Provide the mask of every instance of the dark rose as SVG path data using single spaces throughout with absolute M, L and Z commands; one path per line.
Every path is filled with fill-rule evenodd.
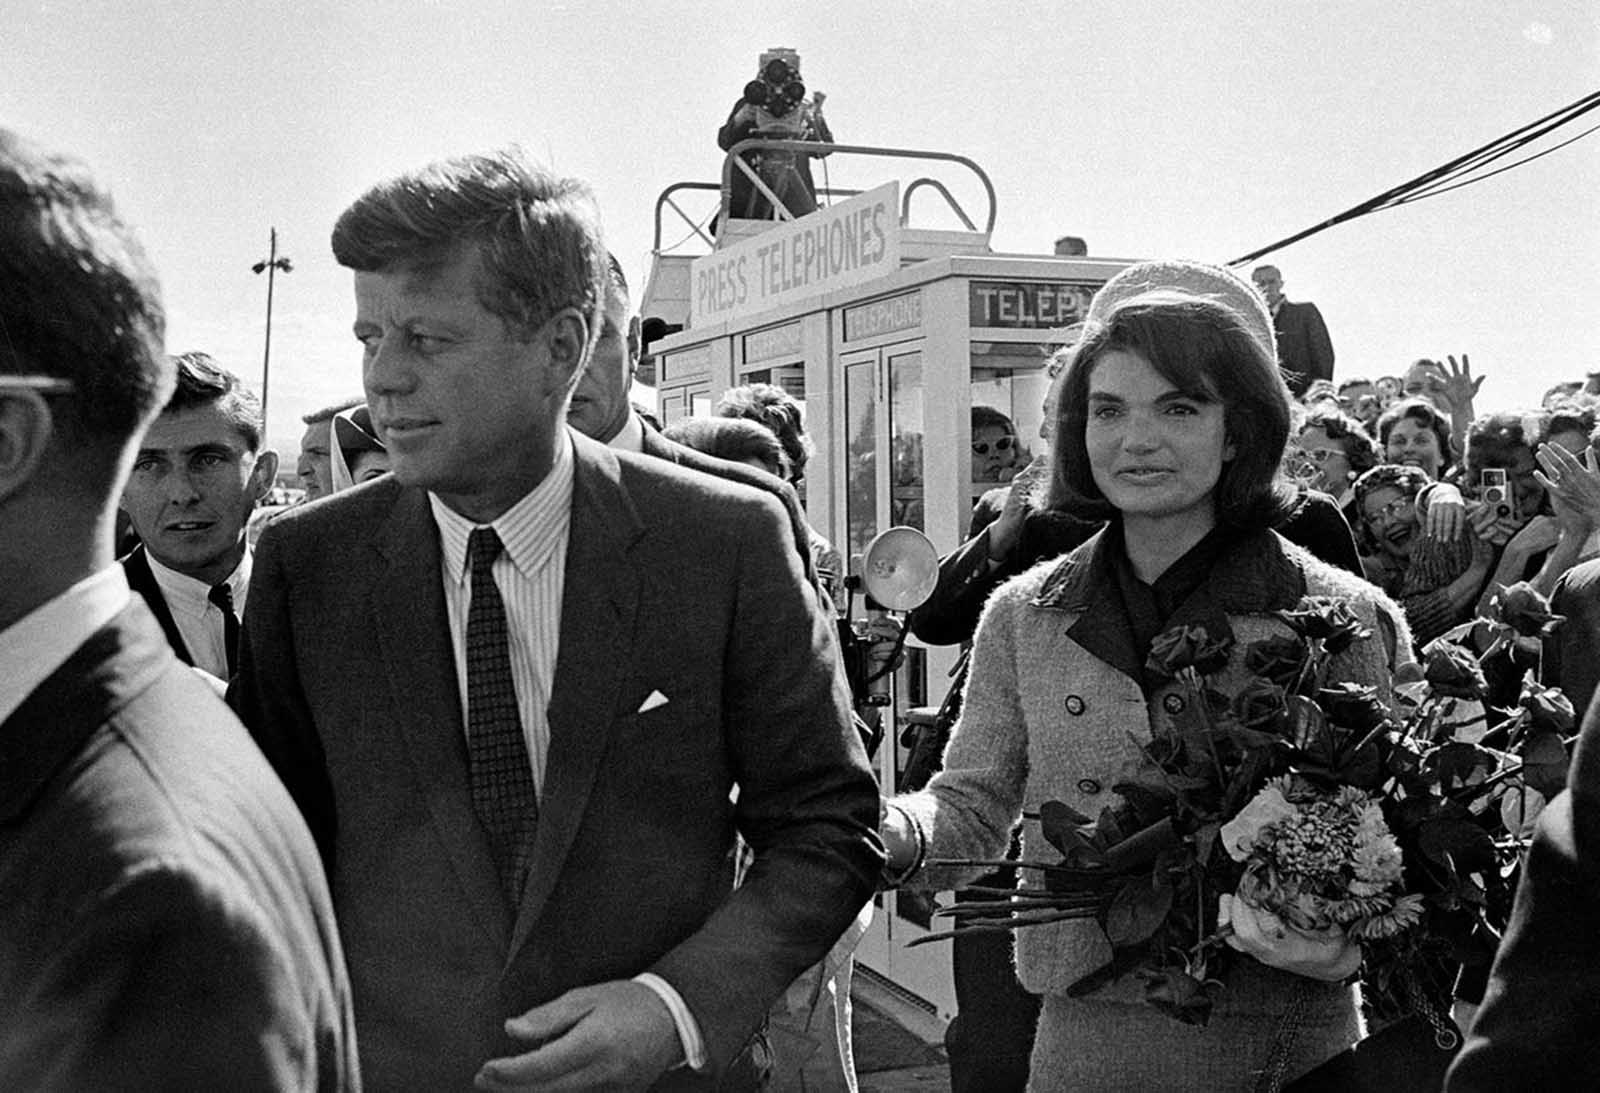
M 1526 712 L 1530 731 L 1554 732 L 1564 737 L 1572 735 L 1576 723 L 1575 712 L 1570 700 L 1560 689 L 1543 687 L 1530 677 L 1524 683 L 1519 702 L 1521 709 Z
M 1309 639 L 1320 639 L 1328 653 L 1337 654 L 1349 648 L 1356 641 L 1371 638 L 1372 630 L 1364 626 L 1345 601 L 1321 596 L 1305 596 L 1293 610 L 1278 612 L 1279 616 L 1298 633 Z
M 1233 697 L 1231 711 L 1235 719 L 1246 728 L 1276 734 L 1282 733 L 1287 724 L 1288 711 L 1283 688 L 1267 679 L 1257 678 L 1252 680 Z
M 1139 974 L 1145 980 L 1145 1000 L 1156 1009 L 1186 1024 L 1204 1027 L 1208 1023 L 1216 996 L 1221 988 L 1221 983 L 1215 979 L 1201 980 L 1179 968 L 1166 967 L 1158 969 L 1142 969 Z
M 1389 709 L 1374 687 L 1349 682 L 1320 690 L 1317 698 L 1330 721 L 1362 736 L 1391 718 Z
M 1294 686 L 1298 680 L 1306 655 L 1305 641 L 1299 637 L 1281 635 L 1251 643 L 1246 652 L 1244 665 L 1250 673 L 1285 688 Z
M 1475 656 L 1464 648 L 1443 639 L 1436 639 L 1423 649 L 1424 678 L 1435 693 L 1442 696 L 1471 699 L 1483 699 L 1487 686 L 1481 668 Z
M 1565 620 L 1565 616 L 1555 615 L 1549 610 L 1549 600 L 1526 581 L 1519 581 L 1500 590 L 1491 598 L 1491 616 L 1498 622 L 1509 627 L 1521 636 L 1533 638 L 1546 636 Z
M 1205 625 L 1196 624 L 1171 627 L 1153 639 L 1145 670 L 1159 676 L 1172 679 L 1184 668 L 1194 668 L 1200 675 L 1208 675 L 1222 670 L 1227 664 L 1235 640 L 1230 632 L 1214 636 Z

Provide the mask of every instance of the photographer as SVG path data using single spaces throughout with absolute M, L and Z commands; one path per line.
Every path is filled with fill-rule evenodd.
M 826 94 L 818 90 L 808 99 L 800 74 L 800 57 L 795 50 L 776 48 L 762 53 L 759 60 L 757 78 L 748 83 L 718 134 L 718 146 L 727 152 L 741 141 L 752 137 L 832 143 L 833 138 L 821 111 Z M 791 215 L 798 217 L 817 210 L 810 154 L 772 150 L 757 150 L 744 153 L 745 160 L 780 200 Z M 744 171 L 734 171 L 727 206 L 729 217 L 766 220 L 774 214 L 770 200 L 758 191 Z

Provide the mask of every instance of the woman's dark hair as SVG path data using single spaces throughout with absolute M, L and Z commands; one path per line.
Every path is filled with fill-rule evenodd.
M 782 477 L 783 455 L 779 440 L 769 429 L 754 421 L 742 418 L 691 418 L 679 419 L 667 426 L 663 433 L 667 438 L 708 455 L 734 462 L 742 462 L 750 458 L 756 458 L 777 477 Z
M 1537 443 L 1548 443 L 1551 437 L 1562 432 L 1580 432 L 1587 438 L 1596 428 L 1596 409 L 1592 402 L 1567 399 L 1559 402 L 1547 410 Z
M 978 429 L 987 427 L 1002 428 L 1009 434 L 1015 436 L 1016 430 L 1013 421 L 1003 412 L 995 408 L 981 404 L 973 404 L 970 410 L 970 428 L 974 435 Z
M 801 404 L 780 387 L 762 382 L 732 388 L 724 392 L 714 408 L 713 414 L 719 417 L 748 419 L 764 426 L 776 436 L 789 462 L 792 483 L 800 481 L 813 450 L 812 441 L 805 431 Z
M 1545 430 L 1546 413 L 1539 411 L 1513 412 L 1486 413 L 1474 420 L 1468 428 L 1463 463 L 1468 479 L 1475 482 L 1476 473 L 1491 463 L 1498 466 L 1509 465 L 1519 449 L 1532 450 Z
M 1440 470 L 1441 480 L 1445 471 L 1455 465 L 1460 458 L 1453 441 L 1453 431 L 1448 417 L 1441 414 L 1430 402 L 1420 398 L 1408 398 L 1394 404 L 1380 416 L 1377 423 L 1378 440 L 1386 458 L 1388 440 L 1395 424 L 1404 418 L 1408 418 L 1431 430 L 1436 437 L 1443 461 Z
M 1273 527 L 1292 508 L 1294 489 L 1280 477 L 1280 464 L 1289 433 L 1291 397 L 1278 369 L 1231 308 L 1204 298 L 1168 290 L 1155 290 L 1121 301 L 1089 328 L 1062 380 L 1048 507 L 1087 519 L 1108 519 L 1117 512 L 1095 484 L 1085 442 L 1091 376 L 1102 355 L 1115 350 L 1137 354 L 1189 399 L 1223 405 L 1226 438 L 1236 454 L 1224 464 L 1214 493 L 1218 522 L 1241 530 Z
M 1338 442 L 1345 453 L 1353 473 L 1358 476 L 1384 460 L 1376 444 L 1360 421 L 1341 411 L 1329 408 L 1317 408 L 1307 413 L 1299 431 L 1311 428 L 1321 429 L 1332 441 Z

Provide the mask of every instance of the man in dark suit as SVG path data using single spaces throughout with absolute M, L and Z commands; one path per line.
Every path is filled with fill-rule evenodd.
M 1600 1089 L 1600 1055 L 1594 1051 L 1594 1030 L 1600 1026 L 1600 703 L 1590 702 L 1571 766 L 1566 791 L 1553 799 L 1540 816 L 1506 933 L 1496 956 L 1484 1000 L 1470 1026 L 1465 1045 L 1449 1071 L 1445 1086 L 1448 1093 L 1491 1093 L 1511 1089 Z
M 391 453 L 392 475 L 275 519 L 259 543 L 240 674 L 231 694 L 307 816 L 328 861 L 355 992 L 366 1079 L 373 1088 L 562 1087 L 755 1088 L 763 1065 L 747 1048 L 773 999 L 834 942 L 870 895 L 881 868 L 876 787 L 855 734 L 829 622 L 818 612 L 780 506 L 760 491 L 599 445 L 565 427 L 567 399 L 600 328 L 606 258 L 588 188 L 503 151 L 442 162 L 373 188 L 339 218 L 334 255 L 353 271 L 368 404 Z M 754 866 L 735 892 L 731 872 L 736 831 L 754 848 Z
M 190 352 L 175 357 L 177 380 L 173 395 L 143 439 L 120 503 L 142 542 L 122 560 L 130 586 L 146 600 L 179 659 L 225 681 L 235 670 L 240 619 L 246 602 L 251 566 L 247 527 L 251 512 L 273 487 L 278 463 L 276 452 L 261 447 L 263 421 L 260 401 L 234 374 L 218 366 L 206 353 Z
M 175 659 L 150 613 L 132 593 L 112 554 L 113 515 L 140 438 L 173 387 L 172 367 L 162 353 L 163 316 L 154 274 L 137 243 L 82 166 L 0 132 L 0 477 L 0 880 L 0 1089 L 77 1091 L 95 1089 L 359 1090 L 350 992 L 327 889 L 312 841 L 289 798 L 232 714 L 199 678 Z
M 1332 379 L 1335 356 L 1326 325 L 1316 305 L 1309 302 L 1296 303 L 1288 301 L 1283 294 L 1283 278 L 1276 266 L 1262 265 L 1252 270 L 1252 279 L 1271 310 L 1277 343 L 1279 363 L 1291 392 L 1298 398 L 1317 379 Z
M 618 450 L 649 455 L 719 477 L 741 482 L 774 495 L 784 506 L 809 580 L 816 577 L 809 542 L 809 529 L 794 489 L 783 481 L 743 465 L 709 456 L 667 438 L 643 420 L 629 398 L 640 354 L 640 319 L 630 314 L 629 290 L 624 272 L 614 256 L 607 255 L 607 276 L 600 334 L 573 391 L 567 414 L 567 423 L 582 434 Z

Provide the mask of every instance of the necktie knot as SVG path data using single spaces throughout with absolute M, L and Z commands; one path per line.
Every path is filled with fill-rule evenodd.
M 217 606 L 225 615 L 233 613 L 234 609 L 233 596 L 231 587 L 226 581 L 213 586 L 208 592 L 208 601 Z
M 467 549 L 470 572 L 475 575 L 488 572 L 504 548 L 496 531 L 490 527 L 482 527 L 473 530 L 469 535 Z

